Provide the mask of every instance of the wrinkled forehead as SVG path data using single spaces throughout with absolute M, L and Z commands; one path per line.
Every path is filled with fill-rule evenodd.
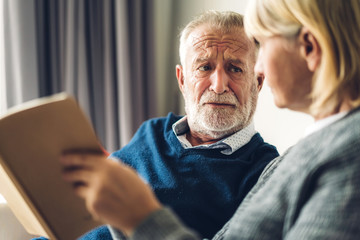
M 235 28 L 230 31 L 224 32 L 220 29 L 213 29 L 207 26 L 201 26 L 193 31 L 189 36 L 187 40 L 187 45 L 188 49 L 192 52 L 202 52 L 215 49 L 219 51 L 225 52 L 229 54 L 243 54 L 249 51 L 254 51 L 251 41 L 247 37 L 243 28 Z

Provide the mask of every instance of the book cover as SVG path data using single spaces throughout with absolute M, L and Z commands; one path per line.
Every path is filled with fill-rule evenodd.
M 66 150 L 75 149 L 85 149 L 97 151 L 103 151 L 91 124 L 74 99 L 69 95 L 62 93 L 52 96 L 33 100 L 9 109 L 7 113 L 0 117 L 0 192 L 5 198 L 14 214 L 29 233 L 34 235 L 41 236 L 56 240 L 69 240 L 77 238 L 100 224 L 94 220 L 86 209 L 84 201 L 75 195 L 70 185 L 63 180 L 61 174 L 62 168 L 59 162 L 60 154 Z

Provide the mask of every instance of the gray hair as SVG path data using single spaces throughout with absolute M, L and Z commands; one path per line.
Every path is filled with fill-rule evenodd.
M 226 11 L 222 12 L 213 10 L 209 10 L 196 17 L 189 23 L 185 27 L 180 34 L 180 38 L 179 53 L 181 64 L 184 65 L 185 57 L 185 45 L 187 39 L 192 32 L 200 26 L 207 25 L 218 30 L 222 31 L 223 33 L 227 33 L 231 31 L 235 28 L 243 28 L 243 16 L 238 13 L 230 11 Z

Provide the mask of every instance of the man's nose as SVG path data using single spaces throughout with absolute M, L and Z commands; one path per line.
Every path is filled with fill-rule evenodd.
M 210 80 L 211 80 L 210 90 L 211 90 L 218 94 L 221 94 L 229 91 L 228 82 L 228 77 L 225 71 L 221 68 L 222 69 L 216 69 L 212 75 Z

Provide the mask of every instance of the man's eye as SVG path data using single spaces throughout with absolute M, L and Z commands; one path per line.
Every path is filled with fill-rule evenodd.
M 208 65 L 204 65 L 206 66 L 202 66 L 198 68 L 198 70 L 203 71 L 207 71 L 211 70 L 211 67 Z
M 240 68 L 235 66 L 230 66 L 230 70 L 229 68 L 230 72 L 237 73 L 241 73 L 244 71 Z

